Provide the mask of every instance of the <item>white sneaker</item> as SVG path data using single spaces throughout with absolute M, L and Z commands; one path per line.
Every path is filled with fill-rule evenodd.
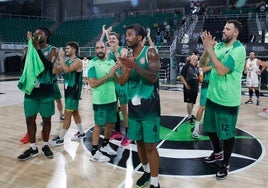
M 192 134 L 192 136 L 194 139 L 198 139 L 199 137 L 199 131 L 198 130 L 194 130 Z
M 116 151 L 112 149 L 112 148 L 108 143 L 105 147 L 101 147 L 100 150 L 101 151 L 108 154 L 109 155 L 115 156 L 117 153 Z
M 85 133 L 83 132 L 84 133 L 80 133 L 78 130 L 78 132 L 74 134 L 74 135 L 71 139 L 71 141 L 78 141 L 83 138 L 85 137 Z
M 110 161 L 110 158 L 104 155 L 99 151 L 98 151 L 89 159 L 96 162 L 98 162 L 105 163 Z

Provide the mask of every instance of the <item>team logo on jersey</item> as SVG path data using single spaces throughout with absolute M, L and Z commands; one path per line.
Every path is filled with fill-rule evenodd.
M 140 64 L 144 64 L 145 62 L 145 58 L 143 56 L 140 60 Z
M 44 56 L 48 56 L 48 53 L 50 52 L 46 51 L 44 52 Z
M 211 144 L 207 135 L 202 132 L 202 126 L 201 129 L 201 133 L 199 139 L 193 139 L 191 135 L 191 130 L 194 125 L 184 122 L 182 117 L 166 116 L 162 116 L 161 121 L 160 134 L 161 140 L 158 144 L 158 150 L 160 158 L 160 166 L 159 173 L 160 175 L 181 176 L 198 176 L 215 175 L 218 169 L 219 163 L 208 164 L 203 161 L 204 157 L 209 156 L 212 152 Z M 264 150 L 260 141 L 248 133 L 240 129 L 236 129 L 236 144 L 231 157 L 230 164 L 230 172 L 236 172 L 236 171 L 251 167 L 261 161 L 264 155 Z M 126 147 L 120 146 L 121 140 L 111 140 L 110 145 L 117 151 L 117 155 L 115 157 L 109 156 L 111 159 L 110 164 L 125 168 L 129 158 L 131 156 L 134 170 L 138 171 L 141 170 L 141 166 L 138 155 L 136 144 L 133 143 Z M 92 129 L 87 132 L 87 136 L 84 143 L 91 152 L 91 144 L 90 146 Z

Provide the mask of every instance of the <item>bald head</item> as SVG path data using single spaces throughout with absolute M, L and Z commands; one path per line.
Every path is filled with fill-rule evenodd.
M 191 55 L 190 60 L 190 64 L 193 64 L 191 65 L 196 66 L 198 62 L 198 56 L 196 55 Z

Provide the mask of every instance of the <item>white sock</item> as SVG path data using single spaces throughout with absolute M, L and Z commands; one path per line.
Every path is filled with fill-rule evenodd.
M 62 129 L 62 132 L 60 136 L 60 139 L 63 140 L 68 130 L 64 129 Z
M 199 131 L 199 127 L 200 121 L 196 121 L 195 123 L 195 127 L 194 130 L 198 132 Z
M 38 149 L 37 148 L 36 143 L 30 143 L 30 147 L 34 150 Z
M 43 142 L 43 146 L 48 145 L 48 142 Z
M 151 175 L 151 185 L 155 186 L 153 187 L 158 187 L 158 176 L 156 177 L 152 177 Z
M 63 112 L 61 111 L 59 111 L 60 116 L 63 115 Z
M 81 123 L 77 123 L 79 124 L 76 124 L 77 128 L 80 133 L 83 133 L 84 132 L 82 128 L 82 124 Z
M 144 172 L 150 173 L 150 169 L 149 164 L 148 162 L 146 165 L 142 165 L 144 170 Z

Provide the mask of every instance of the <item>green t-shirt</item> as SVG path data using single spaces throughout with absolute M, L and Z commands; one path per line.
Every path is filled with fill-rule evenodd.
M 138 119 L 150 119 L 153 117 L 159 117 L 160 115 L 160 106 L 159 89 L 159 85 L 158 81 L 154 84 L 140 76 L 135 70 L 132 70 L 129 78 L 128 85 L 128 95 L 129 99 L 128 103 L 129 117 L 135 118 Z M 148 46 L 144 46 L 141 52 L 137 58 L 136 57 L 136 61 L 137 65 L 144 69 L 148 69 L 148 64 L 147 53 L 149 48 Z
M 106 104 L 114 102 L 116 102 L 115 85 L 114 79 L 112 78 L 97 87 L 93 88 L 92 89 L 92 103 L 95 104 Z M 96 58 L 93 58 L 89 63 L 88 74 L 88 78 L 100 79 L 104 77 L 108 74 L 110 70 L 115 64 L 114 60 L 110 59 L 106 59 L 102 61 Z
M 65 98 L 73 99 L 75 100 L 79 100 L 81 95 L 82 85 L 82 68 L 80 71 L 76 71 L 70 72 L 64 74 L 64 84 Z M 76 58 L 71 61 L 69 60 L 70 59 L 66 60 L 66 64 L 69 68 L 70 67 L 72 63 L 78 59 L 80 59 L 76 57 Z
M 222 76 L 218 75 L 217 71 L 213 67 L 210 76 L 210 81 L 207 94 L 207 98 L 216 103 L 225 106 L 239 106 L 241 99 L 241 84 L 242 72 L 244 68 L 244 65 L 246 57 L 246 51 L 243 45 L 237 40 L 232 46 L 226 47 L 223 42 L 216 44 L 214 48 L 214 51 L 217 57 L 221 62 L 223 64 L 231 70 L 227 74 Z

